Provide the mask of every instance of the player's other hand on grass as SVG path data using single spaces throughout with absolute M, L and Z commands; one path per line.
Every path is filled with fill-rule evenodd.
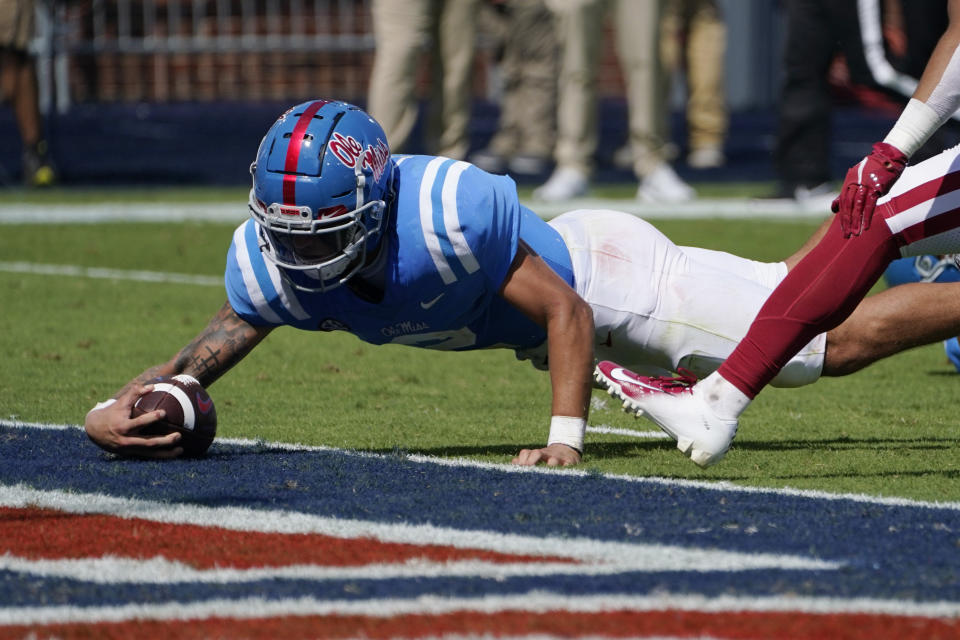
M 135 418 L 130 417 L 133 406 L 140 397 L 153 390 L 153 385 L 133 385 L 128 389 L 113 403 L 90 411 L 86 417 L 84 427 L 89 438 L 104 450 L 126 456 L 152 458 L 173 458 L 182 454 L 183 448 L 173 446 L 181 439 L 181 433 L 175 432 L 160 436 L 143 436 L 138 433 L 142 427 L 162 419 L 166 415 L 162 409 L 145 413 Z
M 573 448 L 563 444 L 555 443 L 544 448 L 538 449 L 524 449 L 512 460 L 512 464 L 524 466 L 533 466 L 537 464 L 545 464 L 548 466 L 568 466 L 578 464 L 581 460 L 581 454 Z
M 887 143 L 879 142 L 872 146 L 872 152 L 859 163 L 850 168 L 847 173 L 839 195 L 832 204 L 830 209 L 840 217 L 841 229 L 844 237 L 857 236 L 869 228 L 877 200 L 888 192 L 906 167 L 907 157 L 897 148 Z

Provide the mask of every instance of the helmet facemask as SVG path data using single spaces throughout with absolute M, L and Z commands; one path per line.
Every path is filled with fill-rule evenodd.
M 289 109 L 271 126 L 261 143 L 251 170 L 253 181 L 249 202 L 250 213 L 257 224 L 259 249 L 264 259 L 276 265 L 284 279 L 294 288 L 309 292 L 324 292 L 343 284 L 371 262 L 370 253 L 385 244 L 381 241 L 388 204 L 393 198 L 395 168 L 382 126 L 356 106 L 337 101 L 313 100 Z
M 281 274 L 294 288 L 308 292 L 325 292 L 344 284 L 366 264 L 368 248 L 377 241 L 382 229 L 386 204 L 383 199 L 364 202 L 365 178 L 358 166 L 355 171 L 357 181 L 356 194 L 357 208 L 349 212 L 343 204 L 313 212 L 310 207 L 273 203 L 266 205 L 258 200 L 251 188 L 249 206 L 252 217 L 261 225 L 260 248 L 263 257 L 278 266 Z M 307 278 L 294 278 L 290 272 L 301 273 Z

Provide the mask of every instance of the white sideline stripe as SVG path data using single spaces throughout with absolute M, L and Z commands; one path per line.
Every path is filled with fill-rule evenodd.
M 902 506 L 960 511 L 960 502 L 942 502 L 917 500 L 897 497 L 873 496 L 866 494 L 834 493 L 818 490 L 808 490 L 788 488 L 754 487 L 737 485 L 727 481 L 703 481 L 603 473 L 601 477 L 621 481 L 732 492 L 765 494 L 828 500 L 849 501 L 890 506 Z M 451 467 L 464 467 L 494 470 L 511 473 L 538 473 L 579 477 L 594 476 L 598 474 L 575 469 L 519 466 L 510 464 L 485 462 L 460 458 L 454 459 L 414 454 L 410 454 L 405 457 L 411 461 Z M 331 451 L 363 457 L 382 458 L 388 457 L 380 454 L 323 446 L 234 438 L 217 438 L 217 442 L 241 446 L 254 446 L 295 451 Z M 6 420 L 0 418 L 0 427 L 50 429 L 54 430 L 83 429 L 82 425 L 24 422 L 16 419 Z
M 222 276 L 211 276 L 177 273 L 103 268 L 23 262 L 0 262 L 0 272 L 21 273 L 36 275 L 44 275 L 67 276 L 163 283 L 188 284 L 207 286 L 224 286 Z
M 584 538 L 536 537 L 477 530 L 462 530 L 425 524 L 387 523 L 335 518 L 297 512 L 236 507 L 209 507 L 192 504 L 167 503 L 97 494 L 87 494 L 37 490 L 23 485 L 0 486 L 0 505 L 17 508 L 35 507 L 48 508 L 70 513 L 106 514 L 124 518 L 138 518 L 159 522 L 216 527 L 240 531 L 294 534 L 318 534 L 338 538 L 369 538 L 386 542 L 425 545 L 430 544 L 542 557 L 547 556 L 570 558 L 586 564 L 580 566 L 567 565 L 563 573 L 618 573 L 636 571 L 740 571 L 758 569 L 811 570 L 837 570 L 845 563 L 781 554 L 751 553 L 690 548 L 669 545 L 620 543 Z
M 706 198 L 684 203 L 668 204 L 642 203 L 634 199 L 580 198 L 560 203 L 549 203 L 525 198 L 521 201 L 545 220 L 575 209 L 611 209 L 628 213 L 647 219 L 696 219 L 713 218 L 728 219 L 761 218 L 767 220 L 825 219 L 829 214 L 828 210 L 801 205 L 792 199 Z M 0 205 L 0 224 L 96 224 L 110 222 L 121 222 L 125 223 L 202 221 L 239 223 L 248 217 L 245 206 L 232 203 L 210 203 L 197 205 L 142 203 L 108 204 L 80 205 L 40 205 L 22 204 Z
M 384 618 L 406 615 L 441 615 L 459 612 L 475 612 L 490 614 L 512 611 L 543 613 L 560 611 L 570 613 L 598 613 L 620 611 L 691 611 L 713 613 L 748 612 L 757 613 L 780 612 L 798 612 L 812 614 L 871 614 L 937 618 L 955 618 L 960 616 L 960 604 L 944 601 L 924 603 L 863 598 L 847 599 L 820 597 L 775 596 L 771 597 L 737 596 L 712 597 L 668 593 L 651 596 L 617 595 L 574 595 L 538 590 L 523 594 L 495 595 L 473 598 L 453 598 L 431 595 L 405 599 L 325 600 L 310 597 L 276 600 L 262 598 L 218 599 L 199 602 L 181 602 L 94 607 L 90 606 L 13 607 L 0 610 L 0 624 L 9 625 L 120 622 L 136 620 L 185 620 L 211 618 L 252 619 L 285 616 L 308 616 L 351 615 Z
M 249 217 L 245 203 L 208 203 L 192 205 L 179 203 L 166 205 L 154 203 L 104 203 L 77 205 L 63 204 L 17 204 L 0 206 L 0 224 L 94 224 L 110 222 L 171 222 L 202 221 L 238 223 Z
M 639 431 L 631 429 L 612 427 L 605 425 L 599 425 L 597 426 L 588 426 L 586 429 L 587 432 L 602 434 L 621 435 L 638 438 L 659 439 L 670 439 L 670 436 L 661 431 Z
M 0 570 L 20 572 L 38 576 L 70 579 L 102 584 L 171 584 L 188 583 L 229 584 L 279 579 L 290 580 L 379 580 L 391 578 L 426 579 L 450 577 L 463 578 L 505 579 L 513 577 L 538 577 L 564 575 L 591 576 L 643 572 L 683 571 L 674 558 L 658 560 L 656 555 L 676 553 L 674 549 L 666 548 L 654 549 L 644 549 L 654 563 L 647 562 L 641 567 L 606 562 L 598 564 L 551 562 L 493 562 L 480 560 L 439 562 L 412 560 L 406 562 L 365 564 L 361 566 L 337 567 L 309 564 L 243 569 L 229 568 L 197 569 L 183 563 L 160 557 L 137 559 L 108 556 L 97 558 L 53 560 L 33 560 L 7 554 L 0 556 Z M 732 571 L 766 569 L 801 570 L 835 570 L 840 566 L 797 566 L 788 557 L 786 563 L 767 564 L 772 558 L 727 570 Z M 700 562 L 724 562 L 725 552 L 704 552 Z

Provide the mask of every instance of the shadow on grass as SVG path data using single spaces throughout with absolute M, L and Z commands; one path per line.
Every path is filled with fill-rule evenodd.
M 959 444 L 957 440 L 952 438 L 861 438 L 839 437 L 826 439 L 800 439 L 769 441 L 743 440 L 737 440 L 734 445 L 738 450 L 747 451 L 836 450 L 947 450 L 955 447 Z
M 803 473 L 788 474 L 784 473 L 771 473 L 768 478 L 778 480 L 827 479 L 834 478 L 838 479 L 863 478 L 929 478 L 954 479 L 960 478 L 960 469 L 938 469 L 904 470 L 900 469 L 894 470 L 874 471 L 862 470 L 856 473 L 852 473 L 847 469 L 835 472 Z M 747 476 L 737 478 L 730 476 L 722 479 L 727 480 L 741 479 L 743 480 L 754 479 Z
M 403 453 L 408 454 L 441 457 L 506 456 L 514 457 L 521 449 L 535 449 L 544 447 L 542 443 L 518 443 L 508 444 L 419 448 L 415 446 L 410 446 L 403 449 Z M 633 456 L 645 450 L 654 450 L 664 448 L 674 448 L 673 440 L 653 440 L 618 442 L 588 443 L 587 455 L 594 458 L 603 457 L 628 457 Z M 387 455 L 397 453 L 397 449 L 363 449 L 364 452 Z
M 734 445 L 738 451 L 769 452 L 807 450 L 813 452 L 825 450 L 948 450 L 960 446 L 957 440 L 950 438 L 853 438 L 839 437 L 826 439 L 798 439 L 773 441 L 737 440 Z M 522 449 L 534 449 L 542 447 L 542 443 L 517 443 L 466 446 L 417 447 L 413 445 L 404 448 L 402 453 L 444 457 L 514 455 Z M 587 454 L 592 457 L 629 457 L 647 451 L 670 450 L 675 448 L 674 441 L 667 439 L 645 439 L 616 442 L 587 443 Z M 398 453 L 396 448 L 372 448 L 362 450 L 369 453 L 384 454 Z

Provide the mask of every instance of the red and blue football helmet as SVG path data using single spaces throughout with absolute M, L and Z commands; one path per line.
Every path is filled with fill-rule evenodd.
M 296 288 L 307 291 L 326 291 L 344 283 L 366 264 L 367 255 L 380 245 L 386 216 L 393 197 L 394 164 L 382 127 L 364 111 L 353 105 L 338 101 L 315 100 L 292 107 L 274 123 L 263 138 L 251 169 L 253 182 L 249 204 L 250 214 L 260 227 L 260 248 L 264 258 L 280 267 L 281 274 Z

